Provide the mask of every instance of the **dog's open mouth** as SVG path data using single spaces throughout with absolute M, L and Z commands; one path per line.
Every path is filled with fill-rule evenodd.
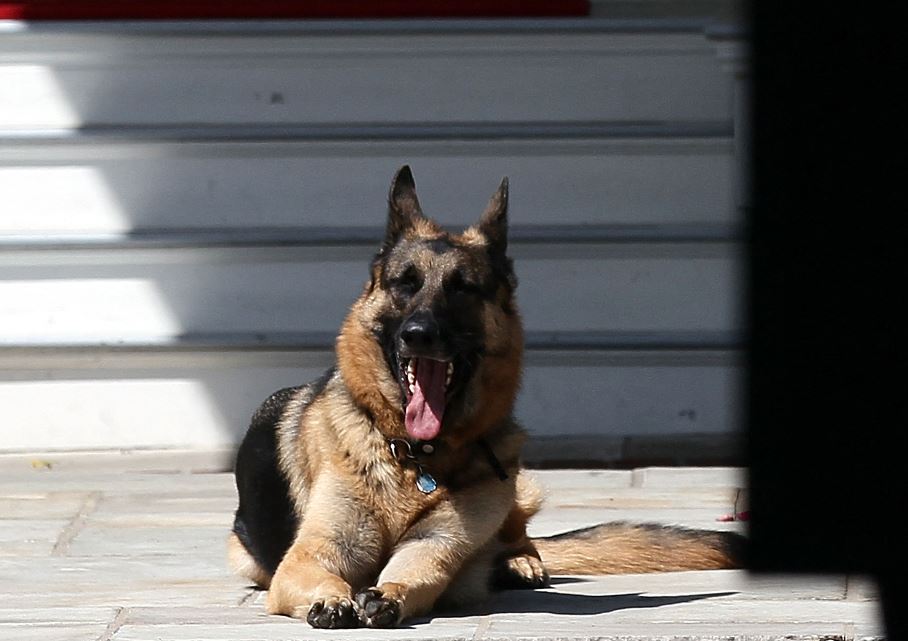
M 401 359 L 401 384 L 405 391 L 406 402 L 405 417 L 405 425 L 408 435 L 415 440 L 431 440 L 437 437 L 441 429 L 448 397 L 448 390 L 451 385 L 455 369 L 454 362 L 415 357 L 410 359 Z

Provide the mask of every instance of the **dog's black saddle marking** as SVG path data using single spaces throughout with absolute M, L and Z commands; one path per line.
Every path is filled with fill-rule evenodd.
M 273 573 L 292 542 L 298 522 L 289 497 L 289 483 L 278 467 L 277 454 L 277 427 L 282 413 L 290 399 L 300 388 L 285 388 L 272 395 L 254 415 L 249 429 L 238 451 L 235 468 L 235 476 L 239 499 L 233 527 L 234 532 L 258 564 L 269 573 Z

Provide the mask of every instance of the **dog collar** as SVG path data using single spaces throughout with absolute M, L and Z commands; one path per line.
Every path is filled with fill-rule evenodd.
M 432 441 L 412 441 L 396 438 L 389 440 L 389 448 L 392 455 L 401 465 L 415 465 L 417 472 L 416 484 L 418 489 L 425 494 L 430 494 L 437 489 L 437 483 L 434 477 L 424 469 L 417 457 L 421 455 L 430 456 L 437 450 L 437 444 Z M 489 464 L 502 482 L 509 478 L 508 474 L 494 452 L 490 444 L 484 439 L 478 439 L 477 444 L 483 451 Z M 417 450 L 419 454 L 413 452 Z
M 479 439 L 477 442 L 483 450 L 490 465 L 498 476 L 499 480 L 503 482 L 509 478 L 507 473 L 499 460 L 495 454 L 490 444 L 484 439 Z
M 417 473 L 416 484 L 417 488 L 424 494 L 430 494 L 436 490 L 438 486 L 434 477 L 424 469 L 413 452 L 414 446 L 410 441 L 403 439 L 391 439 L 389 442 L 389 448 L 392 455 L 401 465 L 411 464 L 416 466 Z M 435 446 L 429 442 L 425 442 L 415 445 L 425 454 L 432 454 L 435 450 Z

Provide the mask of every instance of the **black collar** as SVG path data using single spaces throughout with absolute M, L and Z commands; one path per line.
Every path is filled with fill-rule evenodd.
M 490 444 L 484 439 L 479 439 L 477 442 L 480 448 L 484 450 L 487 459 L 490 465 L 494 470 L 500 481 L 506 481 L 509 477 L 501 463 L 495 454 Z
M 440 446 L 437 440 L 425 441 L 412 441 L 407 439 L 391 438 L 389 442 L 389 448 L 393 457 L 402 465 L 412 461 L 421 469 L 419 459 L 432 456 Z M 475 442 L 485 455 L 489 464 L 502 482 L 510 478 L 490 445 L 485 439 L 481 438 Z

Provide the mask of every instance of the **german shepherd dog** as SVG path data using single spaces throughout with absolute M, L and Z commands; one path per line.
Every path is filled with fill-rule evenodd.
M 237 456 L 235 472 L 239 503 L 229 541 L 229 560 L 237 573 L 268 589 L 267 611 L 304 619 L 316 628 L 390 627 L 441 605 L 449 607 L 484 597 L 490 588 L 534 588 L 548 585 L 549 574 L 599 574 L 738 567 L 743 538 L 738 535 L 661 526 L 612 523 L 547 538 L 529 539 L 526 522 L 540 509 L 541 493 L 520 468 L 520 449 L 526 435 L 511 416 L 521 376 L 523 331 L 515 300 L 516 277 L 507 250 L 508 181 L 504 179 L 477 223 L 459 234 L 448 233 L 422 213 L 409 167 L 399 169 L 391 186 L 385 240 L 371 264 L 369 281 L 347 315 L 336 343 L 336 366 L 314 383 L 277 391 L 257 410 Z

